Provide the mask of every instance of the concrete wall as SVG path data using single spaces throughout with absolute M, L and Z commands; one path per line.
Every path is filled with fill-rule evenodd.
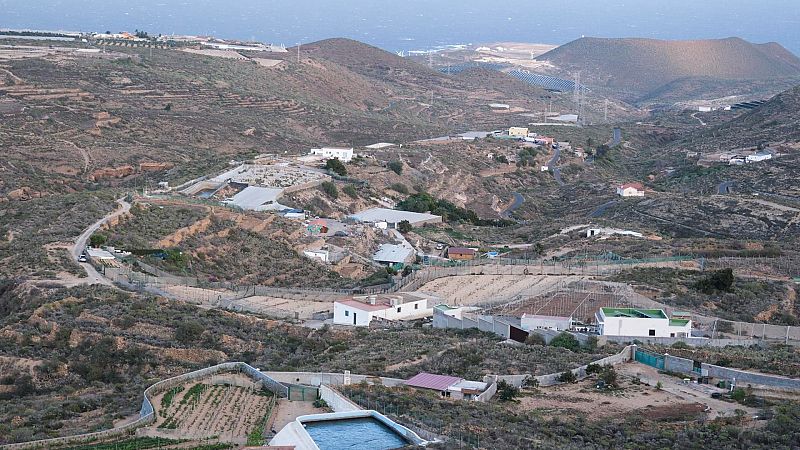
M 664 360 L 664 370 L 667 371 L 683 373 L 690 374 L 694 373 L 694 361 L 689 359 L 672 356 L 667 354 Z
M 633 360 L 635 346 L 627 346 L 617 354 L 609 356 L 593 362 L 589 364 L 606 365 L 616 365 L 625 363 Z M 521 387 L 524 382 L 531 375 L 496 375 L 497 381 L 503 380 L 517 387 Z M 533 377 L 538 381 L 540 386 L 549 386 L 559 384 L 557 380 L 562 372 Z M 580 379 L 585 378 L 588 364 L 571 370 Z M 485 377 L 484 381 L 488 380 Z
M 343 373 L 289 372 L 262 372 L 271 378 L 283 383 L 297 384 L 313 386 L 320 386 L 324 384 L 333 386 L 345 384 L 345 376 Z M 384 386 L 391 387 L 397 386 L 405 384 L 405 380 L 393 378 L 372 376 L 355 374 L 349 374 L 350 379 L 348 384 L 357 384 L 363 382 L 370 384 L 380 384 Z
M 795 379 L 773 375 L 763 374 L 741 370 L 722 367 L 704 363 L 700 365 L 703 372 L 707 371 L 709 377 L 731 380 L 735 378 L 737 387 L 745 387 L 749 385 L 760 388 L 792 391 L 796 391 L 800 390 L 800 379 Z
M 630 336 L 600 336 L 598 343 L 602 344 L 606 342 L 629 343 L 636 341 L 646 344 L 661 345 L 669 346 L 678 342 L 684 343 L 693 347 L 714 347 L 737 346 L 750 346 L 759 344 L 759 340 L 747 339 L 712 339 L 696 337 L 678 338 L 668 338 L 670 337 L 661 338 Z
M 341 412 L 362 410 L 363 409 L 335 390 L 325 385 L 321 385 L 319 389 L 320 398 L 322 398 L 334 412 Z

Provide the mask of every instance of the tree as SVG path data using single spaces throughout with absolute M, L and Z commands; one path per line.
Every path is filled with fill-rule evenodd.
M 557 379 L 557 381 L 564 383 L 575 383 L 577 382 L 577 378 L 575 374 L 571 371 L 566 371 L 559 375 Z
M 403 164 L 401 161 L 397 160 L 393 160 L 388 163 L 387 166 L 390 170 L 394 172 L 398 175 L 401 175 L 403 170 Z
M 566 332 L 562 332 L 557 336 L 550 341 L 549 345 L 555 347 L 559 347 L 567 349 L 573 351 L 578 351 L 580 348 L 580 344 L 578 340 L 570 333 Z
M 389 188 L 401 194 L 408 194 L 409 192 L 407 186 L 401 183 L 395 183 L 389 186 L 391 187 Z
M 412 231 L 413 227 L 408 220 L 402 220 L 402 221 L 398 223 L 397 227 L 398 231 L 399 231 L 404 234 Z
M 606 386 L 617 388 L 618 386 L 618 377 L 614 367 L 610 365 L 605 365 L 607 366 L 603 366 L 599 374 L 598 378 L 605 383 Z
M 709 295 L 718 291 L 725 292 L 731 292 L 732 290 L 735 277 L 731 268 L 726 268 L 714 272 L 699 280 L 695 283 L 694 288 L 699 291 Z
M 90 246 L 95 247 L 99 247 L 103 245 L 108 241 L 108 237 L 106 235 L 98 233 L 96 233 L 91 235 L 90 240 Z
M 333 158 L 326 161 L 325 169 L 330 172 L 338 174 L 340 176 L 347 176 L 347 170 L 344 164 L 338 159 Z
M 518 397 L 520 392 L 518 388 L 509 383 L 504 380 L 500 380 L 497 384 L 497 390 L 498 396 L 501 401 L 513 401 L 517 397 Z
M 504 155 L 499 155 L 494 157 L 495 161 L 505 164 L 509 164 L 509 162 L 508 158 Z
M 601 372 L 603 367 L 599 365 L 594 363 L 589 363 L 591 364 L 588 364 L 584 372 L 588 375 L 596 374 Z
M 329 181 L 326 181 L 321 184 L 321 188 L 324 193 L 329 197 L 334 200 L 338 198 L 338 191 L 335 184 Z
M 181 321 L 176 328 L 175 335 L 176 340 L 184 344 L 192 343 L 198 340 L 202 334 L 204 330 L 201 324 L 195 321 Z

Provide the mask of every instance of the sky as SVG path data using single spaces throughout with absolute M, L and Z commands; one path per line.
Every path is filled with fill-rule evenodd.
M 353 38 L 391 51 L 428 49 L 447 44 L 475 44 L 505 41 L 562 44 L 583 36 L 606 37 L 644 37 L 664 39 L 699 39 L 737 36 L 758 43 L 775 41 L 800 55 L 800 7 L 797 0 L 439 0 L 44 0 L 0 0 L 0 28 L 54 29 L 84 31 L 130 31 L 140 29 L 157 34 L 206 34 L 224 38 L 254 40 L 290 46 L 332 37 Z

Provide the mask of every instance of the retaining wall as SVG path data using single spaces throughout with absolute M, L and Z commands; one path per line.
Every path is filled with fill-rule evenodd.
M 350 384 L 357 384 L 362 382 L 366 382 L 370 384 L 379 384 L 389 387 L 404 385 L 405 381 L 401 379 L 354 374 L 346 375 L 342 373 L 302 372 L 279 372 L 265 371 L 264 374 L 281 383 L 306 385 L 313 386 L 330 385 L 332 386 Z M 347 377 L 349 377 L 349 382 L 345 383 Z
M 700 365 L 704 373 L 707 371 L 709 377 L 731 380 L 735 378 L 737 387 L 744 387 L 747 385 L 768 389 L 787 390 L 796 391 L 800 390 L 800 379 L 795 379 L 774 375 L 764 374 L 729 368 L 704 363 Z
M 643 344 L 660 345 L 669 346 L 678 342 L 684 343 L 693 347 L 714 347 L 737 346 L 749 346 L 761 344 L 759 340 L 749 339 L 712 339 L 696 337 L 678 338 L 680 337 L 652 337 L 630 336 L 599 336 L 598 343 L 610 342 L 623 343 L 625 344 L 637 341 Z
M 343 412 L 360 410 L 363 409 L 335 390 L 325 385 L 321 385 L 319 389 L 320 396 L 334 412 Z
M 664 356 L 664 370 L 667 371 L 684 373 L 697 375 L 694 371 L 694 361 L 689 359 L 672 356 L 668 354 Z

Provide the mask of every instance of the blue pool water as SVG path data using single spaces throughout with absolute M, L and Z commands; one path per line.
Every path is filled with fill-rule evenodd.
M 321 450 L 387 450 L 400 448 L 408 444 L 405 439 L 381 422 L 373 418 L 358 418 L 356 419 L 349 419 L 308 422 L 304 424 L 307 432 L 316 443 Z

